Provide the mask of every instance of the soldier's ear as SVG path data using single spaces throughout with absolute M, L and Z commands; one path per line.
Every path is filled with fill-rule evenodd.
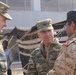
M 71 26 L 72 30 L 75 30 L 76 29 L 76 25 L 72 20 Z

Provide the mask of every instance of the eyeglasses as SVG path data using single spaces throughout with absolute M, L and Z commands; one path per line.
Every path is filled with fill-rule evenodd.
M 69 25 L 67 21 L 66 26 L 68 26 Z
M 69 27 L 68 23 L 68 21 L 64 26 L 65 31 L 67 27 L 68 25 Z

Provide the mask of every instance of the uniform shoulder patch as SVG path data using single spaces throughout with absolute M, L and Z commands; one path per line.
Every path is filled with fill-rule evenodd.
M 74 38 L 70 41 L 69 42 L 68 44 L 74 43 L 76 40 L 76 38 Z
M 72 38 L 74 39 L 70 40 L 63 44 L 63 46 L 66 46 L 67 47 L 72 43 L 76 42 L 76 38 Z
M 70 45 L 66 43 L 65 43 L 61 46 L 65 46 L 68 47 Z

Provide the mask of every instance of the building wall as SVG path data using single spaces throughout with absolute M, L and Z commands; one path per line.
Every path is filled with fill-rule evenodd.
M 52 19 L 53 23 L 65 20 L 66 18 L 66 12 L 48 12 L 42 11 L 44 12 L 38 11 L 9 11 L 9 12 L 11 15 L 13 19 L 13 20 L 7 22 L 8 26 L 6 27 L 16 27 L 14 26 L 19 27 L 25 27 L 26 28 L 34 26 L 38 20 L 40 20 L 50 18 Z
M 13 20 L 11 21 L 6 22 L 8 23 L 8 24 L 7 28 L 12 27 L 16 27 L 14 26 L 19 27 L 26 27 L 24 28 L 33 27 L 31 26 L 35 25 L 36 21 L 48 18 L 50 18 L 54 21 L 52 22 L 56 22 L 64 20 L 66 17 L 66 12 L 72 9 L 75 9 L 76 7 L 76 0 L 0 0 L 2 1 L 10 6 L 10 11 L 9 12 L 13 18 Z

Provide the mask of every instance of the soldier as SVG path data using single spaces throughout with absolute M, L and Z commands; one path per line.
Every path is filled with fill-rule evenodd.
M 12 18 L 11 17 L 7 12 L 9 8 L 9 6 L 4 3 L 0 1 L 0 34 L 2 32 L 2 28 L 5 27 L 6 27 L 6 20 L 11 20 Z M 6 67 L 7 69 L 6 63 L 7 65 L 6 61 L 6 57 L 3 50 L 2 44 L 0 42 L 0 75 L 7 75 L 7 74 Z
M 36 23 L 37 29 L 37 33 L 38 35 L 41 39 L 42 40 L 39 48 L 38 48 L 33 51 L 29 60 L 28 70 L 28 74 L 26 75 L 46 75 L 48 71 L 49 70 L 53 68 L 54 61 L 55 61 L 59 52 L 59 50 L 61 46 L 61 45 L 58 40 L 58 39 L 54 37 L 55 33 L 54 29 L 52 25 L 52 20 L 50 19 L 46 19 L 44 20 L 39 21 Z
M 53 70 L 50 70 L 47 75 L 76 75 L 76 10 L 71 10 L 73 11 L 69 11 L 67 14 L 66 27 L 66 32 L 68 36 L 68 39 L 66 43 L 64 44 L 63 45 L 57 59 L 54 65 L 54 66 Z

